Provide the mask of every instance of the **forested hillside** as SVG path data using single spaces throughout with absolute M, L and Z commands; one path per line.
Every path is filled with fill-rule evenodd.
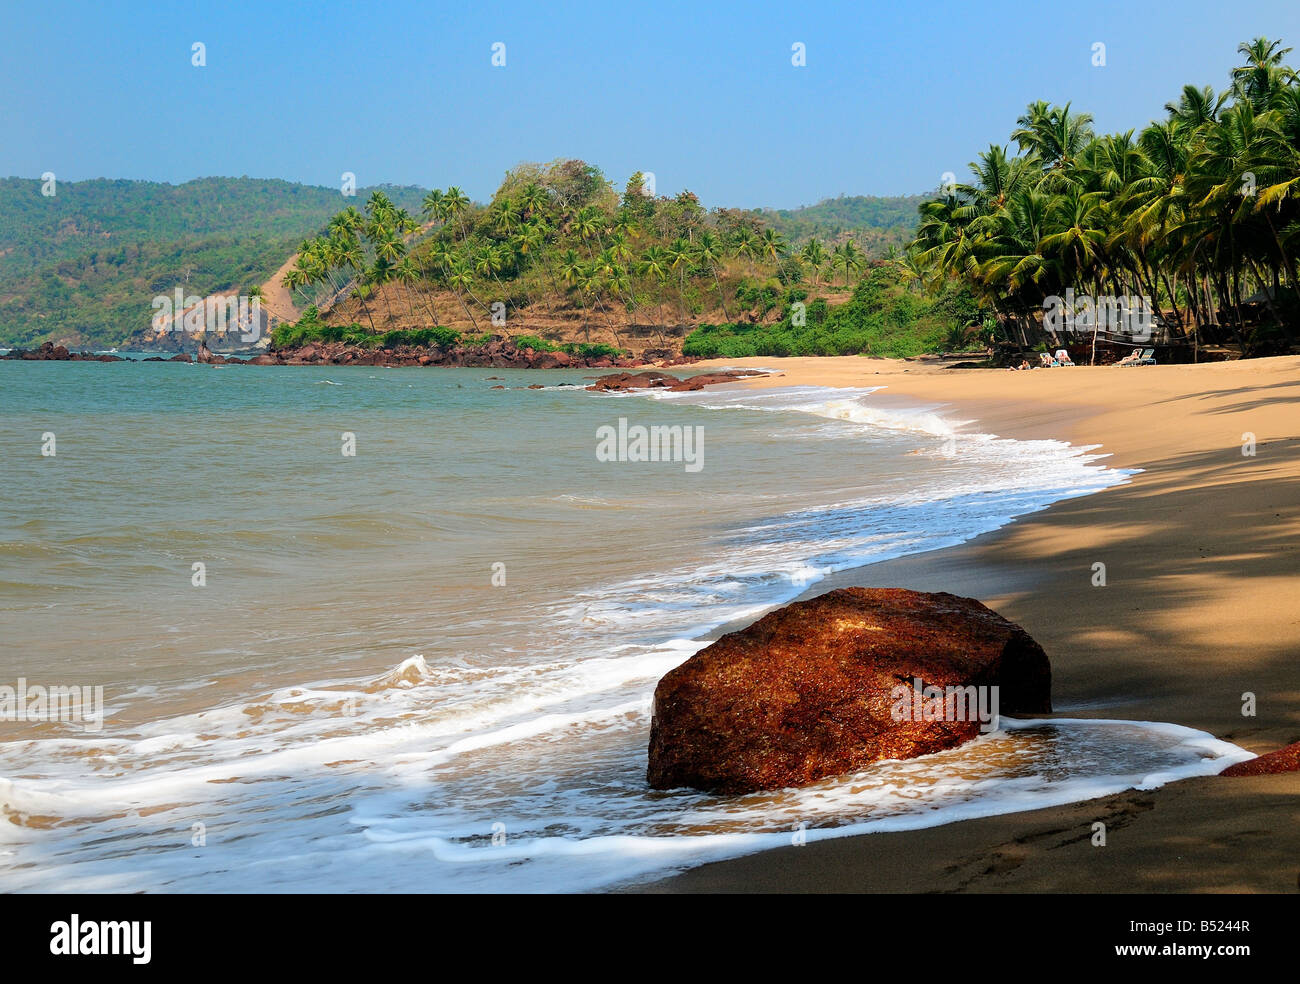
M 835 245 L 852 238 L 870 257 L 883 256 L 891 246 L 901 250 L 909 243 L 917 225 L 918 209 L 925 196 L 876 197 L 872 196 L 840 196 L 814 205 L 791 210 L 762 209 L 759 213 L 767 224 L 781 233 L 794 244 L 800 245 L 815 237 Z
M 188 295 L 247 288 L 265 282 L 304 237 L 318 231 L 347 200 L 335 189 L 253 178 L 204 178 L 181 184 L 102 179 L 55 183 L 53 196 L 43 195 L 39 178 L 0 178 L 0 346 L 27 345 L 49 339 L 95 346 L 116 344 L 149 321 L 152 297 L 182 287 Z M 386 194 L 395 201 L 418 207 L 422 189 L 385 187 Z
M 437 241 L 458 247 L 464 269 L 441 285 L 455 298 L 454 309 L 474 329 L 490 312 L 473 310 L 471 283 L 479 277 L 494 285 L 513 280 L 508 302 L 541 322 L 576 298 L 585 339 L 598 322 L 609 322 L 616 336 L 619 321 L 665 321 L 671 311 L 690 324 L 719 302 L 717 274 L 729 282 L 726 293 L 743 308 L 741 274 L 757 284 L 808 277 L 815 285 L 847 285 L 866 261 L 908 241 L 915 231 L 919 198 L 841 197 L 794 210 L 720 208 L 707 215 L 690 194 L 656 202 L 636 197 L 610 242 L 594 222 L 613 217 L 619 198 L 598 172 L 569 161 L 564 167 L 520 166 L 486 211 L 462 197 L 455 217 L 428 207 L 423 188 L 382 186 L 382 200 L 393 208 L 444 228 Z M 356 199 L 343 198 L 337 189 L 250 178 L 203 178 L 179 185 L 109 179 L 56 183 L 54 196 L 44 195 L 38 178 L 0 178 L 0 346 L 30 347 L 48 339 L 86 348 L 119 345 L 150 323 L 152 298 L 182 288 L 187 295 L 246 291 L 262 283 L 305 242 L 333 242 L 325 228 L 348 204 L 369 202 L 373 189 L 359 189 Z M 605 275 L 629 264 L 632 243 L 639 254 L 653 242 L 651 273 L 637 280 L 637 289 L 604 290 L 588 275 L 579 286 L 577 259 L 590 260 L 595 245 L 613 247 Z M 557 199 L 543 209 L 540 198 L 511 211 L 507 202 L 564 174 L 566 165 L 590 183 L 578 197 L 588 210 L 578 225 Z M 361 270 L 361 295 L 348 307 L 362 320 L 374 317 L 368 294 L 411 274 L 363 237 L 371 266 Z M 319 276 L 317 291 L 298 277 L 298 300 L 305 305 L 344 287 L 359 271 L 341 261 Z M 421 246 L 419 272 L 443 270 Z M 710 255 L 700 260 L 692 252 L 700 234 Z M 309 249 L 307 270 L 318 267 Z

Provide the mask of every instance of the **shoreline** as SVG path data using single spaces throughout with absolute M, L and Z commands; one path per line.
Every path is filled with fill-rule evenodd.
M 973 596 L 1027 629 L 1052 660 L 1055 715 L 1166 722 L 1194 728 L 1261 754 L 1300 740 L 1300 509 L 1300 357 L 1180 366 L 1080 367 L 1009 374 L 998 370 L 951 370 L 857 358 L 711 360 L 696 368 L 770 368 L 782 373 L 736 384 L 740 386 L 884 386 L 865 400 L 883 407 L 924 405 L 968 423 L 958 431 L 1030 440 L 1053 439 L 1096 448 L 1108 466 L 1140 470 L 1128 483 L 1056 504 L 960 544 L 829 575 L 800 597 L 844 586 L 903 587 Z M 919 830 L 831 839 L 708 864 L 628 889 L 647 892 L 833 891 L 973 892 L 1296 891 L 1300 838 L 1300 772 L 1240 778 L 1206 777 L 1054 808 L 965 821 Z M 1093 823 L 1100 821 L 1112 832 L 1105 848 L 1092 846 Z M 1256 694 L 1256 717 L 1242 716 L 1244 693 Z M 1106 587 L 1091 584 L 1097 562 L 1106 564 Z M 1242 455 L 1245 432 L 1255 434 L 1254 456 Z
M 363 348 L 345 343 L 317 342 L 285 349 L 221 354 L 202 345 L 195 354 L 185 351 L 172 353 L 154 352 L 139 360 L 107 352 L 75 351 L 48 341 L 33 349 L 12 348 L 0 351 L 0 361 L 39 362 L 122 362 L 163 363 L 174 362 L 216 365 L 287 366 L 363 366 L 389 368 L 476 368 L 540 370 L 547 369 L 658 369 L 696 364 L 698 358 L 679 355 L 673 359 L 649 361 L 628 355 L 571 353 L 558 349 L 520 348 L 509 338 L 495 338 L 485 343 L 424 346 L 405 344 L 384 348 Z

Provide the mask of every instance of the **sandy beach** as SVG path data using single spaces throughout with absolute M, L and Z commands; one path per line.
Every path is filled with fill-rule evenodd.
M 1030 632 L 1052 659 L 1054 706 L 1058 715 L 1170 722 L 1193 727 L 1262 754 L 1300 739 L 1300 357 L 1177 366 L 1059 368 L 1020 372 L 944 369 L 922 363 L 846 358 L 724 360 L 699 366 L 775 367 L 782 374 L 737 386 L 884 386 L 867 399 L 884 407 L 924 404 L 966 424 L 965 431 L 1097 446 L 1111 466 L 1142 470 L 1126 485 L 1057 504 L 965 544 L 850 571 L 818 584 L 811 594 L 846 585 L 943 590 L 977 598 Z M 703 866 L 646 887 L 653 892 L 793 891 L 946 892 L 1296 892 L 1300 878 L 1300 773 L 1243 778 L 1200 778 L 1069 806 L 944 825 L 933 829 L 822 841 Z M 1107 844 L 1092 846 L 1092 824 L 1106 823 Z M 1256 715 L 1243 715 L 1243 694 L 1255 694 Z M 1092 584 L 1096 563 L 1105 564 L 1106 586 Z M 1252 434 L 1254 455 L 1242 452 Z

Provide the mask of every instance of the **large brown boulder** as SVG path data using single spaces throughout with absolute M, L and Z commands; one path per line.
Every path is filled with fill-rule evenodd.
M 668 673 L 656 687 L 649 750 L 648 782 L 656 790 L 684 786 L 729 793 L 804 785 L 824 777 L 858 771 L 876 760 L 913 758 L 959 745 L 993 726 L 977 712 L 1036 714 L 1050 712 L 1050 665 L 1042 648 L 1022 629 L 973 599 L 899 589 L 843 588 L 775 610 L 744 630 L 727 634 Z

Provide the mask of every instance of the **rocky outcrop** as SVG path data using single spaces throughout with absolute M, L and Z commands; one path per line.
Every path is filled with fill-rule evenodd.
M 402 345 L 373 349 L 345 343 L 313 342 L 300 347 L 274 351 L 250 360 L 250 364 L 309 365 L 323 364 L 384 366 L 389 367 L 420 366 L 533 369 L 630 367 L 642 365 L 641 361 L 625 357 L 583 357 L 561 352 L 539 351 L 529 347 L 518 347 L 510 338 L 494 338 L 481 345 L 419 346 Z
M 315 342 L 294 348 L 262 353 L 246 360 L 215 354 L 201 339 L 195 357 L 183 351 L 169 358 L 153 355 L 142 362 L 196 362 L 209 365 L 349 365 L 395 367 L 466 367 L 534 369 L 593 368 L 638 368 L 645 362 L 626 357 L 583 357 L 561 352 L 538 351 L 528 347 L 518 348 L 511 339 L 495 338 L 482 345 L 419 346 L 397 346 L 390 348 L 369 348 L 343 343 Z M 663 372 L 620 373 L 598 379 L 590 388 L 596 390 L 636 389 L 660 387 L 677 391 L 702 389 L 705 385 L 760 373 L 754 370 L 730 370 L 681 379 Z M 18 360 L 123 362 L 120 356 L 69 351 L 48 341 L 35 350 L 15 349 L 0 358 Z
M 681 381 L 677 377 L 658 371 L 651 370 L 634 373 L 616 373 L 597 378 L 587 389 L 593 391 L 624 390 L 631 389 L 666 388 Z
M 591 391 L 610 391 L 661 388 L 670 391 L 694 391 L 716 383 L 730 382 L 740 378 L 764 374 L 757 370 L 740 369 L 701 374 L 683 379 L 657 370 L 644 371 L 637 373 L 617 373 L 597 378 L 587 389 Z
M 0 359 L 31 361 L 85 361 L 114 362 L 123 361 L 119 356 L 108 354 L 96 354 L 92 352 L 70 352 L 64 345 L 56 345 L 51 342 L 45 342 L 38 349 L 32 350 L 14 349 L 1 356 Z
M 1230 766 L 1218 774 L 1231 777 L 1250 776 L 1300 771 L 1300 741 L 1282 748 Z
M 898 589 L 839 589 L 774 611 L 747 628 L 724 636 L 664 676 L 655 690 L 647 779 L 654 789 L 688 786 L 715 792 L 733 793 L 804 785 L 825 777 L 857 771 L 879 760 L 910 758 L 957 746 L 991 727 L 982 712 L 1039 714 L 1050 711 L 1050 663 L 1040 646 L 1022 629 L 970 598 Z

